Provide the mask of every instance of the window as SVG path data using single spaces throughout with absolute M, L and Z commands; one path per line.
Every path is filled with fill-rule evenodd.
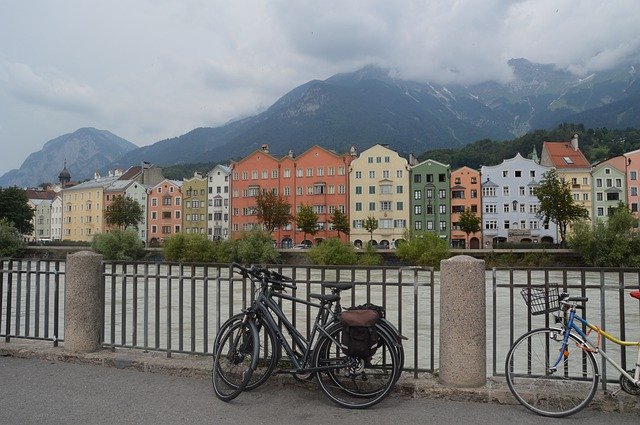
M 482 193 L 483 197 L 495 197 L 496 195 L 496 188 L 494 187 L 485 187 L 482 189 Z
M 506 204 L 503 204 L 503 212 L 505 213 L 509 213 L 510 211 L 510 207 L 508 203 L 504 203 Z
M 383 211 L 391 211 L 392 209 L 392 202 L 390 201 L 381 201 L 380 204 L 380 209 Z
M 369 211 L 375 211 L 375 204 L 376 206 L 375 202 L 369 202 Z
M 520 178 L 518 177 L 522 177 L 522 172 L 521 170 L 517 170 L 513 173 L 515 173 L 515 177 Z
M 379 227 L 382 229 L 389 229 L 393 228 L 393 220 L 391 219 L 380 219 L 379 222 Z
M 421 198 L 422 191 L 420 190 L 414 190 L 414 199 L 416 200 L 420 200 Z
M 422 175 L 420 174 L 414 174 L 414 183 L 421 183 L 422 181 Z
M 442 214 L 446 214 L 447 210 L 446 212 L 447 206 L 445 205 L 440 205 L 439 208 L 439 213 Z
M 376 178 L 375 175 L 376 175 L 374 170 L 370 170 L 369 173 L 369 177 L 370 179 L 374 179 Z
M 390 177 L 390 172 L 387 170 L 383 170 L 383 175 L 381 176 L 385 179 L 389 179 Z
M 403 170 L 397 170 L 396 173 L 396 177 L 398 178 L 402 178 L 403 176 Z
M 420 205 L 415 205 L 414 208 L 414 213 L 415 215 L 419 215 L 422 214 L 422 206 Z
M 369 188 L 368 193 L 370 194 L 374 194 L 376 193 L 375 188 L 375 186 L 369 186 Z
M 399 185 L 397 186 L 396 187 L 396 193 L 398 194 L 402 194 L 403 192 L 403 186 Z
M 313 168 L 310 168 L 310 167 L 306 169 L 306 176 L 308 177 L 312 177 L 313 175 Z
M 445 199 L 446 197 L 446 190 L 444 189 L 440 189 L 439 192 L 439 199 Z
M 362 177 L 362 172 L 360 171 L 356 171 L 355 174 L 355 178 L 357 179 L 361 179 Z
M 508 176 L 508 170 L 503 170 L 502 172 L 502 176 L 503 178 L 507 178 Z
M 473 189 L 471 190 L 470 191 L 470 197 L 472 198 L 476 198 L 478 197 L 478 193 L 477 190 Z
M 355 189 L 355 194 L 359 195 L 362 194 L 362 186 L 356 186 Z
M 285 169 L 284 172 L 284 178 L 290 178 L 290 169 Z
M 362 211 L 362 203 L 360 202 L 356 202 L 355 205 L 355 210 L 358 211 Z
M 495 204 L 486 204 L 485 207 L 485 213 L 496 213 L 496 211 L 497 209 Z
M 416 220 L 414 223 L 414 228 L 417 230 L 421 230 L 422 228 L 422 221 Z
M 303 177 L 304 170 L 302 168 L 298 168 L 297 170 L 296 168 L 296 177 Z
M 397 202 L 396 205 L 396 210 L 399 211 L 403 211 L 403 202 Z
M 637 196 L 638 194 L 638 192 L 637 187 L 631 187 L 630 192 L 632 197 L 633 196 Z
M 503 186 L 502 190 L 503 194 L 503 196 L 509 196 L 509 186 Z
M 497 221 L 495 220 L 486 220 L 485 223 L 485 229 L 497 229 Z
M 317 176 L 324 176 L 324 168 L 322 167 L 318 167 L 317 170 Z
M 405 228 L 406 226 L 406 220 L 402 219 L 398 219 L 394 220 L 394 227 L 397 228 Z
M 439 174 L 438 175 L 438 181 L 441 182 L 446 182 L 446 174 L 442 173 L 441 173 Z
M 631 171 L 630 174 L 630 180 L 637 180 L 637 171 Z

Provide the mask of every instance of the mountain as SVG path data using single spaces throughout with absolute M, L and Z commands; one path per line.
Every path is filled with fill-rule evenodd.
M 640 123 L 640 84 L 636 67 L 630 66 L 582 77 L 560 70 L 549 64 L 536 64 L 524 59 L 513 59 L 508 62 L 513 71 L 513 79 L 507 83 L 489 82 L 470 86 L 423 83 L 395 78 L 388 71 L 371 65 L 352 73 L 337 74 L 325 80 L 313 80 L 293 89 L 260 114 L 215 128 L 198 128 L 186 134 L 129 152 L 114 165 L 124 167 L 146 161 L 165 166 L 190 163 L 223 162 L 244 156 L 266 144 L 274 154 L 285 154 L 290 149 L 300 153 L 316 143 L 337 151 L 347 151 L 351 144 L 362 150 L 376 143 L 386 144 L 403 153 L 418 153 L 442 147 L 460 147 L 480 139 L 508 140 L 534 129 L 550 129 L 563 122 L 579 122 L 588 127 L 623 128 Z
M 16 186 L 23 187 L 33 187 L 45 182 L 57 182 L 59 173 L 66 164 L 73 181 L 80 181 L 93 177 L 95 172 L 103 170 L 125 154 L 138 148 L 136 145 L 107 131 L 93 128 L 81 128 L 74 132 L 60 136 L 45 143 L 42 149 L 29 155 L 20 168 L 9 171 L 0 177 L 0 187 Z

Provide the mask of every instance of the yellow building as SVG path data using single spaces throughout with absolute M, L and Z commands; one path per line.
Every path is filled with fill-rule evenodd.
M 105 189 L 118 179 L 121 173 L 117 175 L 106 177 L 97 176 L 92 180 L 65 189 L 61 192 L 63 208 L 62 239 L 66 240 L 90 242 L 95 234 L 101 233 L 103 228 L 104 214 L 104 195 Z
M 200 173 L 196 172 L 192 178 L 184 179 L 182 187 L 183 198 L 183 231 L 187 233 L 195 233 L 206 234 L 207 230 L 207 189 L 208 185 L 207 178 Z
M 350 240 L 357 246 L 361 246 L 370 241 L 384 247 L 394 248 L 397 241 L 403 239 L 410 219 L 409 190 L 409 168 L 407 160 L 403 158 L 396 152 L 382 145 L 378 144 L 364 151 L 350 163 L 349 185 L 350 189 L 349 197 L 351 225 Z M 365 223 L 368 218 L 374 218 L 377 222 L 377 229 L 370 234 L 365 228 Z

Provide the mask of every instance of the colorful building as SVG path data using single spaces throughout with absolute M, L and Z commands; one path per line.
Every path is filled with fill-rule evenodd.
M 640 175 L 640 150 L 636 150 L 622 155 L 625 159 L 624 167 L 626 179 L 626 185 L 627 189 L 626 196 L 626 201 L 630 210 L 635 217 L 640 221 L 640 194 L 638 189 L 639 187 L 638 179 Z
M 166 237 L 182 232 L 182 182 L 165 179 L 150 189 L 147 197 L 148 201 L 147 214 L 148 231 L 147 236 L 149 246 L 160 246 Z
M 190 233 L 207 234 L 207 178 L 198 172 L 195 172 L 193 177 L 188 179 L 184 179 L 182 184 L 183 202 L 183 232 Z
M 450 180 L 451 186 L 451 246 L 454 248 L 467 248 L 476 249 L 481 248 L 482 238 L 482 225 L 478 232 L 468 234 L 461 230 L 458 221 L 460 216 L 467 208 L 479 218 L 482 224 L 481 176 L 479 171 L 465 166 L 451 172 Z
M 435 233 L 450 244 L 451 205 L 450 200 L 450 167 L 432 159 L 428 159 L 418 164 L 410 166 L 410 185 L 411 209 L 410 220 L 413 231 L 425 231 Z
M 409 163 L 396 152 L 383 145 L 377 144 L 364 151 L 351 162 L 349 173 L 349 211 L 351 222 L 350 240 L 358 247 L 370 242 L 386 247 L 395 247 L 397 241 L 404 239 L 410 218 L 409 187 Z M 377 220 L 377 228 L 371 233 L 365 229 L 365 223 L 369 219 Z
M 597 163 L 593 168 L 592 173 L 593 190 L 592 197 L 592 209 L 591 214 L 594 224 L 598 221 L 606 222 L 608 218 L 619 205 L 620 202 L 627 204 L 626 193 L 626 188 L 625 167 L 626 159 L 623 155 Z

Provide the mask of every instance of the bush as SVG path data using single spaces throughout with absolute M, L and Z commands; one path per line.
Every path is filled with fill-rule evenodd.
M 364 252 L 359 256 L 358 260 L 358 264 L 366 266 L 377 266 L 382 264 L 382 256 L 374 250 L 370 244 L 367 244 Z
M 26 245 L 17 230 L 11 222 L 4 218 L 0 218 L 0 257 L 10 257 L 15 256 L 23 250 Z
M 128 261 L 141 259 L 145 255 L 143 244 L 136 231 L 132 229 L 126 230 L 121 230 L 117 229 L 107 233 L 103 233 L 95 235 L 91 244 L 91 248 L 96 252 L 103 255 L 106 260 L 124 260 Z
M 219 247 L 217 257 L 218 262 L 237 262 L 245 264 L 271 264 L 279 262 L 279 253 L 274 246 L 270 233 L 259 230 L 250 230 L 252 231 L 242 232 L 237 240 L 229 239 L 222 242 Z
M 184 262 L 215 262 L 217 259 L 217 254 L 213 243 L 209 241 L 206 235 L 193 233 L 178 233 L 169 237 L 164 241 L 163 248 L 165 259 L 169 261 Z
M 312 263 L 318 265 L 352 265 L 358 263 L 358 257 L 353 246 L 349 243 L 345 243 L 337 238 L 329 238 L 316 245 L 309 249 L 308 256 Z
M 396 250 L 396 255 L 405 262 L 425 266 L 430 266 L 439 269 L 441 260 L 449 258 L 450 252 L 447 242 L 434 233 L 426 232 L 409 235 L 407 242 L 400 245 Z

